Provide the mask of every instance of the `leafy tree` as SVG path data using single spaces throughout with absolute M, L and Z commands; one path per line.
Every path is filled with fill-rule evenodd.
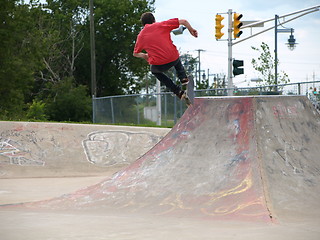
M 58 83 L 53 85 L 49 92 L 47 93 L 48 95 L 45 101 L 47 107 L 46 110 L 46 114 L 49 118 L 49 120 L 62 121 L 90 121 L 91 119 L 92 106 L 91 105 L 91 98 L 86 94 L 88 89 L 84 86 L 74 86 L 74 80 L 71 78 L 65 78 Z
M 290 80 L 287 74 L 283 71 L 279 74 L 278 75 L 277 84 L 275 81 L 275 60 L 273 56 L 271 55 L 270 48 L 266 43 L 262 42 L 261 46 L 261 49 L 252 46 L 251 48 L 256 51 L 257 51 L 261 54 L 260 55 L 257 60 L 253 58 L 251 62 L 255 70 L 259 72 L 261 76 L 263 86 L 273 85 L 280 84 L 284 84 L 290 82 Z M 277 65 L 279 65 L 279 61 L 278 60 Z M 270 87 L 270 90 L 272 90 L 272 87 Z
M 30 0 L 28 4 L 17 0 L 2 0 L 0 11 L 0 92 L 2 99 L 0 106 L 0 113 L 1 119 L 20 119 L 44 117 L 53 120 L 87 120 L 91 108 L 90 95 L 90 52 L 89 19 L 89 4 L 87 0 L 48 0 L 44 3 L 39 0 Z M 142 83 L 145 75 L 148 71 L 148 65 L 132 56 L 135 39 L 141 28 L 140 17 L 143 12 L 153 11 L 154 0 L 95 0 L 96 57 L 98 92 L 100 96 L 139 92 L 143 87 Z M 67 105 L 72 107 L 68 110 Z
M 18 118 L 22 117 L 26 102 L 31 98 L 31 92 L 34 82 L 34 74 L 38 69 L 42 67 L 41 57 L 42 51 L 41 44 L 38 39 L 40 33 L 34 27 L 35 23 L 34 16 L 38 14 L 39 8 L 30 8 L 26 5 L 18 5 L 17 1 L 7 0 L 3 0 L 1 4 L 0 13 L 0 93 L 1 97 L 0 110 L 0 116 L 4 119 L 12 119 L 15 115 Z
M 47 0 L 47 3 L 42 8 L 41 16 L 37 18 L 37 28 L 42 33 L 38 38 L 45 43 L 43 47 L 44 51 L 42 58 L 43 68 L 38 71 L 35 75 L 36 83 L 33 91 L 35 96 L 39 99 L 44 102 L 46 117 L 51 120 L 60 121 L 89 121 L 91 117 L 91 101 L 89 96 L 87 87 L 76 83 L 74 75 L 76 69 L 75 64 L 84 44 L 83 39 L 83 28 L 82 30 L 83 19 L 86 15 L 86 7 L 88 3 L 81 0 L 71 0 L 65 1 Z
M 35 120 L 46 121 L 47 119 L 46 113 L 45 112 L 45 108 L 46 104 L 42 101 L 41 100 L 39 101 L 35 99 L 34 99 L 32 103 L 33 104 L 29 104 L 29 108 L 26 115 L 29 120 Z
M 153 11 L 152 5 L 155 0 L 95 0 L 95 21 L 96 57 L 97 79 L 97 95 L 101 96 L 116 95 L 126 93 L 136 93 L 140 90 L 139 87 L 140 82 L 148 71 L 148 65 L 139 59 L 134 58 L 132 54 L 136 38 L 141 28 L 140 18 L 142 13 L 148 11 Z M 80 59 L 76 65 L 76 76 L 77 80 L 89 86 L 90 74 L 90 62 L 87 61 L 90 59 L 89 22 L 87 21 L 85 26 L 87 30 L 84 37 L 85 41 L 84 49 L 79 57 Z
M 75 67 L 75 63 L 84 45 L 83 36 L 84 35 L 82 27 L 84 17 L 87 17 L 87 8 L 88 3 L 81 0 L 69 0 L 65 1 L 57 0 L 47 0 L 48 4 L 44 7 L 51 10 L 47 13 L 47 17 L 49 20 L 47 26 L 43 31 L 47 37 L 47 47 L 50 53 L 43 60 L 46 67 L 45 71 L 41 75 L 44 81 L 58 82 L 66 77 L 74 77 Z

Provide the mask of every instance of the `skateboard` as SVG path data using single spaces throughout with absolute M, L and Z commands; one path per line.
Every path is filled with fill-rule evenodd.
M 187 78 L 189 79 L 189 81 L 187 85 L 186 93 L 186 97 L 185 100 L 188 107 L 192 105 L 193 105 L 194 101 L 194 84 L 193 77 L 191 76 Z

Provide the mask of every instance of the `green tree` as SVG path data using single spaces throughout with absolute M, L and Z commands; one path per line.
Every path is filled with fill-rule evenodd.
M 64 79 L 53 85 L 50 89 L 45 100 L 46 106 L 46 114 L 50 120 L 59 121 L 90 121 L 91 119 L 92 106 L 91 105 L 91 98 L 87 94 L 87 90 L 86 86 L 81 85 L 75 87 L 73 78 L 64 78 Z
M 42 67 L 41 57 L 42 51 L 41 44 L 38 39 L 40 33 L 34 28 L 35 24 L 35 16 L 39 13 L 39 9 L 37 7 L 31 8 L 27 5 L 19 5 L 18 1 L 8 0 L 3 0 L 1 4 L 0 13 L 0 93 L 1 97 L 0 110 L 0 115 L 2 119 L 23 118 L 23 115 L 26 104 L 31 97 L 31 93 L 34 83 L 34 73 Z
M 97 88 L 98 96 L 114 95 L 126 93 L 135 93 L 141 91 L 141 84 L 143 77 L 148 71 L 148 67 L 144 62 L 140 61 L 132 56 L 134 44 L 137 35 L 141 29 L 140 17 L 143 12 L 152 10 L 151 6 L 154 1 L 140 0 L 100 0 L 94 1 L 95 11 L 96 66 L 97 68 Z M 90 59 L 90 39 L 88 2 L 80 0 L 48 0 L 47 8 L 51 9 L 51 14 L 55 21 L 56 31 L 60 32 L 56 42 L 52 42 L 51 52 L 46 63 L 46 75 L 42 73 L 41 76 L 48 76 L 47 79 L 43 79 L 47 87 L 42 89 L 50 89 L 49 92 L 55 92 L 57 88 L 53 86 L 68 77 L 74 79 L 73 87 L 76 88 L 80 85 L 84 85 L 88 86 L 87 91 L 91 88 L 90 80 L 91 76 Z M 58 114 L 54 114 L 52 110 L 50 116 L 57 120 Z M 50 103 L 47 107 L 51 108 Z M 66 116 L 64 113 L 60 116 Z
M 46 121 L 47 119 L 46 113 L 45 112 L 45 108 L 46 104 L 42 101 L 37 101 L 35 98 L 32 103 L 33 104 L 29 104 L 29 106 L 28 110 L 26 114 L 26 116 L 28 120 L 33 120 Z
M 260 55 L 257 60 L 253 58 L 251 62 L 254 68 L 254 69 L 260 73 L 260 77 L 262 80 L 262 86 L 274 85 L 279 84 L 285 84 L 289 82 L 290 82 L 290 80 L 287 74 L 283 71 L 279 74 L 278 72 L 278 80 L 276 84 L 275 79 L 275 60 L 273 56 L 271 55 L 270 48 L 266 43 L 262 42 L 261 46 L 261 49 L 252 46 L 251 48 L 256 51 L 257 51 L 261 54 Z M 279 65 L 279 60 L 277 63 L 278 67 Z M 270 91 L 274 88 L 270 87 Z
M 77 122 L 76 116 L 80 119 L 88 118 L 78 115 L 75 111 L 73 117 L 62 112 L 65 106 L 61 105 L 61 112 L 59 113 L 58 103 L 62 98 L 67 99 L 68 94 L 87 100 L 90 95 L 90 52 L 89 19 L 89 4 L 87 0 L 48 0 L 44 3 L 39 0 L 30 0 L 28 4 L 17 0 L 2 0 L 0 11 L 0 92 L 2 99 L 0 106 L 0 113 L 1 119 L 24 119 L 29 118 L 44 110 L 48 118 L 54 120 L 62 119 L 61 116 L 66 116 L 65 120 L 72 119 Z M 146 11 L 153 11 L 154 0 L 95 0 L 96 57 L 98 93 L 100 96 L 139 92 L 142 87 L 143 78 L 148 71 L 148 65 L 132 56 L 135 39 L 141 29 L 140 18 L 141 14 Z M 83 103 L 78 105 L 83 107 L 83 112 L 88 113 L 87 109 L 91 107 L 91 103 L 85 101 L 87 105 Z M 70 101 L 77 98 L 70 97 Z
M 41 73 L 42 81 L 58 82 L 67 77 L 74 77 L 75 67 L 75 63 L 79 55 L 83 48 L 84 42 L 83 37 L 85 29 L 83 28 L 84 20 L 87 16 L 87 7 L 88 3 L 81 0 L 67 0 L 63 1 L 57 0 L 47 0 L 47 5 L 45 5 L 45 9 L 50 9 L 47 14 L 48 22 L 45 29 L 42 30 L 47 40 L 47 47 L 49 54 L 43 59 L 46 69 Z
M 148 11 L 153 11 L 153 6 L 154 0 L 97 0 L 94 1 L 95 7 L 95 21 L 96 57 L 97 79 L 97 95 L 101 96 L 116 95 L 126 93 L 136 93 L 140 90 L 139 86 L 141 86 L 140 81 L 142 81 L 149 69 L 148 65 L 140 59 L 137 59 L 132 56 L 135 41 L 138 34 L 142 27 L 140 21 L 141 13 Z M 86 21 L 86 31 L 84 37 L 85 41 L 84 48 L 79 57 L 79 61 L 76 64 L 76 79 L 82 83 L 90 86 L 90 62 L 88 61 L 90 58 L 89 21 Z

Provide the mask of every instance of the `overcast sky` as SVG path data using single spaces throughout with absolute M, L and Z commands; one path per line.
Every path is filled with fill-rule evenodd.
M 202 49 L 206 51 L 201 53 L 201 68 L 204 70 L 210 69 L 210 73 L 227 73 L 227 41 L 216 41 L 214 36 L 215 34 L 215 17 L 216 13 L 226 13 L 230 8 L 235 12 L 243 14 L 242 21 L 257 20 L 262 20 L 274 18 L 275 14 L 280 16 L 300 10 L 315 6 L 320 5 L 320 0 L 240 0 L 226 0 L 222 1 L 210 0 L 198 0 L 194 1 L 176 0 L 156 0 L 155 5 L 155 16 L 157 21 L 167 20 L 175 17 L 188 20 L 194 28 L 198 29 L 199 35 L 198 39 L 193 38 L 187 30 L 183 35 L 172 36 L 173 41 L 180 51 L 181 54 L 186 53 L 191 53 L 195 58 L 198 54 L 197 49 Z M 278 58 L 280 63 L 278 72 L 284 71 L 288 74 L 291 82 L 312 81 L 313 79 L 320 80 L 320 11 L 303 16 L 284 25 L 284 27 L 290 28 L 294 28 L 294 36 L 298 44 L 295 50 L 290 51 L 286 44 L 289 37 L 290 33 L 278 33 Z M 273 55 L 274 53 L 274 29 L 238 44 L 233 47 L 233 58 L 244 61 L 245 74 L 237 76 L 234 80 L 234 84 L 245 87 L 249 85 L 253 86 L 249 79 L 258 77 L 258 73 L 252 68 L 251 59 L 257 58 L 259 54 L 250 48 L 252 46 L 259 47 L 264 40 L 270 47 Z M 252 28 L 253 34 L 269 27 L 274 26 L 274 21 L 267 23 L 265 28 Z M 227 37 L 227 15 L 225 15 L 223 31 Z M 244 29 L 244 33 L 241 35 L 240 39 L 250 35 L 251 29 Z

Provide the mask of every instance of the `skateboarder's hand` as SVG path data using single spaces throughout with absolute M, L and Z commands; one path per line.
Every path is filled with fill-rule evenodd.
M 143 55 L 143 57 L 147 62 L 148 60 L 148 53 L 147 53 Z
M 148 53 L 144 53 L 140 52 L 141 53 L 133 53 L 133 56 L 136 57 L 146 59 L 144 60 L 148 61 Z
M 192 36 L 197 37 L 198 37 L 198 33 L 197 30 L 194 29 L 187 20 L 183 19 L 179 19 L 179 23 L 180 25 L 184 25 L 189 31 Z
M 198 37 L 198 33 L 197 30 L 192 28 L 192 29 L 189 30 L 190 34 L 195 37 L 197 38 Z

